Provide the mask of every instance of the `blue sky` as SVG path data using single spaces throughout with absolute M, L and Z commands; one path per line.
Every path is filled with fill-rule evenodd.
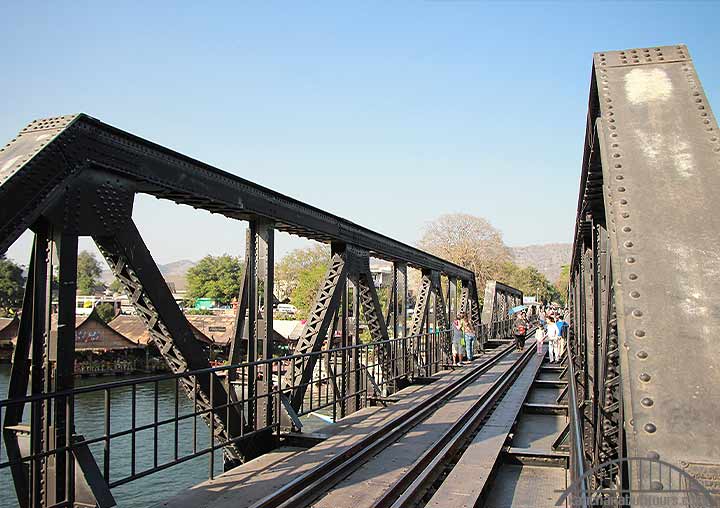
M 5 2 L 1 3 L 3 71 L 0 75 L 0 141 L 4 143 L 32 119 L 79 111 L 409 243 L 417 241 L 424 225 L 442 213 L 463 212 L 485 217 L 500 229 L 509 245 L 571 241 L 577 196 L 592 52 L 686 42 L 712 105 L 716 103 L 720 87 L 720 71 L 715 63 L 720 45 L 720 4 L 711 2 L 511 3 L 449 0 L 422 2 L 115 2 Z M 222 253 L 242 253 L 244 224 L 142 196 L 136 203 L 135 219 L 158 263 Z M 24 262 L 30 245 L 27 236 L 10 248 L 9 255 Z M 281 234 L 277 246 L 278 256 L 303 242 Z

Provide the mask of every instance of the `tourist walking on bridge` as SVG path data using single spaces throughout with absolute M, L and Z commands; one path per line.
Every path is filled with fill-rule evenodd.
M 525 342 L 525 338 L 528 328 L 528 323 L 523 312 L 518 312 L 515 316 L 512 333 L 513 333 L 515 342 L 516 350 L 521 351 L 524 347 Z
M 465 319 L 465 315 L 461 313 L 457 317 L 452 324 L 452 357 L 453 365 L 462 365 L 462 355 L 461 344 L 463 337 L 463 333 L 462 324 Z
M 559 355 L 562 356 L 564 352 L 566 343 L 567 332 L 569 325 L 564 319 L 563 314 L 560 314 L 556 324 L 558 331 L 559 351 Z
M 472 362 L 473 358 L 473 352 L 476 339 L 475 331 L 473 326 L 470 322 L 466 315 L 464 315 L 461 322 L 461 326 L 464 334 L 467 360 Z
M 535 333 L 536 346 L 537 350 L 537 355 L 542 357 L 543 353 L 543 345 L 546 334 L 544 329 L 542 326 L 538 326 Z
M 555 363 L 559 361 L 559 338 L 558 329 L 556 325 L 554 317 L 548 314 L 547 321 L 548 322 L 547 329 L 547 335 L 549 346 L 550 363 Z

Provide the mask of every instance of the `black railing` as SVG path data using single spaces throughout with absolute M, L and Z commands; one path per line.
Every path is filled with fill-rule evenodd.
M 169 373 L 0 401 L 0 419 L 11 408 L 29 408 L 28 423 L 2 429 L 4 433 L 13 433 L 26 443 L 19 448 L 25 450 L 19 459 L 0 456 L 0 473 L 22 469 L 32 490 L 40 486 L 32 479 L 41 477 L 41 472 L 58 454 L 65 454 L 65 462 L 70 465 L 78 453 L 94 452 L 104 482 L 112 488 L 204 455 L 208 456 L 210 479 L 216 474 L 218 452 L 230 445 L 241 447 L 259 435 L 279 437 L 292 423 L 313 412 L 325 411 L 333 421 L 382 399 L 405 380 L 433 375 L 448 363 L 450 330 L 443 330 L 415 336 L 327 349 L 316 352 L 211 368 L 176 374 Z M 64 407 L 67 414 L 67 437 L 65 445 L 42 451 L 35 449 L 31 428 L 42 428 L 31 424 L 41 418 L 48 408 Z M 211 409 L 201 409 L 197 399 L 198 387 L 203 377 L 218 376 L 229 396 L 225 404 L 213 405 L 215 383 L 208 383 Z M 306 362 L 315 362 L 312 377 L 301 385 L 280 386 L 280 379 L 295 379 L 284 375 L 291 369 L 305 366 Z M 215 418 L 224 413 L 226 422 L 231 422 L 231 411 L 240 412 L 243 424 L 240 429 L 228 428 L 229 439 L 224 438 L 214 425 Z M 91 428 L 76 428 L 78 402 L 90 408 L 93 418 Z M 297 411 L 289 408 L 289 393 L 305 387 L 305 397 Z M 140 395 L 146 403 L 142 409 L 137 406 Z M 138 450 L 141 446 L 144 460 L 138 460 Z M 121 468 L 114 457 L 123 457 Z M 190 387 L 190 399 L 183 393 Z M 70 506 L 69 501 L 54 506 Z
M 568 402 L 570 453 L 570 484 L 575 487 L 572 493 L 571 506 L 589 507 L 589 488 L 586 475 L 586 464 L 584 450 L 582 422 L 584 401 L 578 402 L 578 395 L 574 349 L 568 344 L 565 349 L 567 353 L 568 395 Z

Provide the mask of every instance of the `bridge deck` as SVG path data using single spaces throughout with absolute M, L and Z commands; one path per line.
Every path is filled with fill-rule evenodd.
M 196 508 L 205 507 L 221 508 L 226 506 L 236 508 L 248 506 L 332 457 L 345 451 L 360 440 L 401 414 L 415 410 L 437 391 L 461 377 L 465 368 L 442 371 L 435 375 L 438 380 L 430 384 L 409 386 L 393 395 L 400 400 L 388 407 L 376 406 L 364 408 L 322 429 L 322 433 L 329 437 L 310 449 L 291 447 L 281 447 L 270 453 L 257 458 L 219 476 L 186 490 L 162 503 L 158 507 Z
M 495 404 L 492 410 L 446 475 L 441 475 L 436 486 L 427 492 L 427 506 L 439 508 L 454 506 L 541 506 L 553 504 L 567 483 L 566 464 L 567 452 L 553 450 L 552 445 L 567 421 L 564 405 L 558 402 L 560 372 L 533 353 L 510 387 Z M 461 378 L 468 368 L 440 372 L 433 384 L 411 386 L 397 393 L 398 402 L 386 407 L 369 407 L 322 429 L 327 438 L 310 449 L 287 446 L 251 461 L 216 478 L 196 486 L 164 502 L 159 506 L 229 508 L 248 507 L 283 488 L 334 457 L 355 453 L 350 449 L 361 440 L 401 415 L 416 411 L 429 403 L 431 396 Z M 513 351 L 504 356 L 408 432 L 341 479 L 325 492 L 301 498 L 302 504 L 322 508 L 346 507 L 363 508 L 385 503 L 384 496 L 409 474 L 424 454 L 467 412 L 497 384 L 498 380 L 525 356 Z
M 491 388 L 492 383 L 518 359 L 519 353 L 513 352 L 442 407 L 426 420 L 419 424 L 392 445 L 383 450 L 369 461 L 338 484 L 311 506 L 318 508 L 336 508 L 340 506 L 352 506 L 356 508 L 372 507 L 390 486 L 394 484 L 407 474 L 413 463 L 449 429 L 473 403 Z

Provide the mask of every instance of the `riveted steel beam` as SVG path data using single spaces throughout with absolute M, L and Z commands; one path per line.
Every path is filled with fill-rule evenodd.
M 716 310 L 720 293 L 716 240 L 720 232 L 720 216 L 716 190 L 720 188 L 720 141 L 717 124 L 687 48 L 682 44 L 595 53 L 593 63 L 571 270 L 577 325 L 572 328 L 584 361 L 582 379 L 597 407 L 590 457 L 596 462 L 612 456 L 653 457 L 679 466 L 700 479 L 720 478 L 720 443 L 715 436 L 720 404 L 712 389 L 720 384 L 720 369 L 715 368 L 720 320 Z M 665 481 L 630 466 L 626 477 L 630 487 L 652 483 L 657 489 L 670 487 Z M 606 270 L 597 233 L 599 227 L 607 229 L 607 253 L 612 267 Z M 682 354 L 677 354 L 677 344 L 682 344 Z M 625 439 L 617 437 L 619 431 L 625 431 Z
M 159 270 L 133 222 L 128 219 L 124 226 L 118 229 L 113 237 L 96 237 L 95 241 L 117 279 L 122 285 L 138 315 L 146 326 L 151 338 L 172 371 L 176 373 L 204 369 L 210 366 L 208 356 L 194 336 L 187 320 L 175 302 Z M 221 406 L 227 404 L 228 392 L 214 373 L 197 375 L 197 395 L 192 379 L 180 378 L 180 383 L 191 398 L 196 397 L 201 409 L 209 412 L 202 415 L 206 419 L 213 418 L 213 427 L 219 440 L 230 442 L 225 448 L 227 460 L 240 461 L 255 455 L 254 447 L 251 442 L 231 443 L 232 438 L 240 434 L 245 423 L 237 407 L 232 406 L 230 412 Z M 213 404 L 210 396 L 211 389 Z
M 275 229 L 304 236 L 326 243 L 336 242 L 351 244 L 366 250 L 374 257 L 406 263 L 411 266 L 431 269 L 465 280 L 474 277 L 471 271 L 312 206 L 281 194 L 111 126 L 84 114 L 78 114 L 35 121 L 22 130 L 10 143 L 0 150 L 0 200 L 4 205 L 0 210 L 0 252 L 4 252 L 12 243 L 52 202 L 59 189 L 86 163 L 94 170 L 99 169 L 133 182 L 138 191 L 237 219 L 250 220 L 265 218 L 275 223 Z

